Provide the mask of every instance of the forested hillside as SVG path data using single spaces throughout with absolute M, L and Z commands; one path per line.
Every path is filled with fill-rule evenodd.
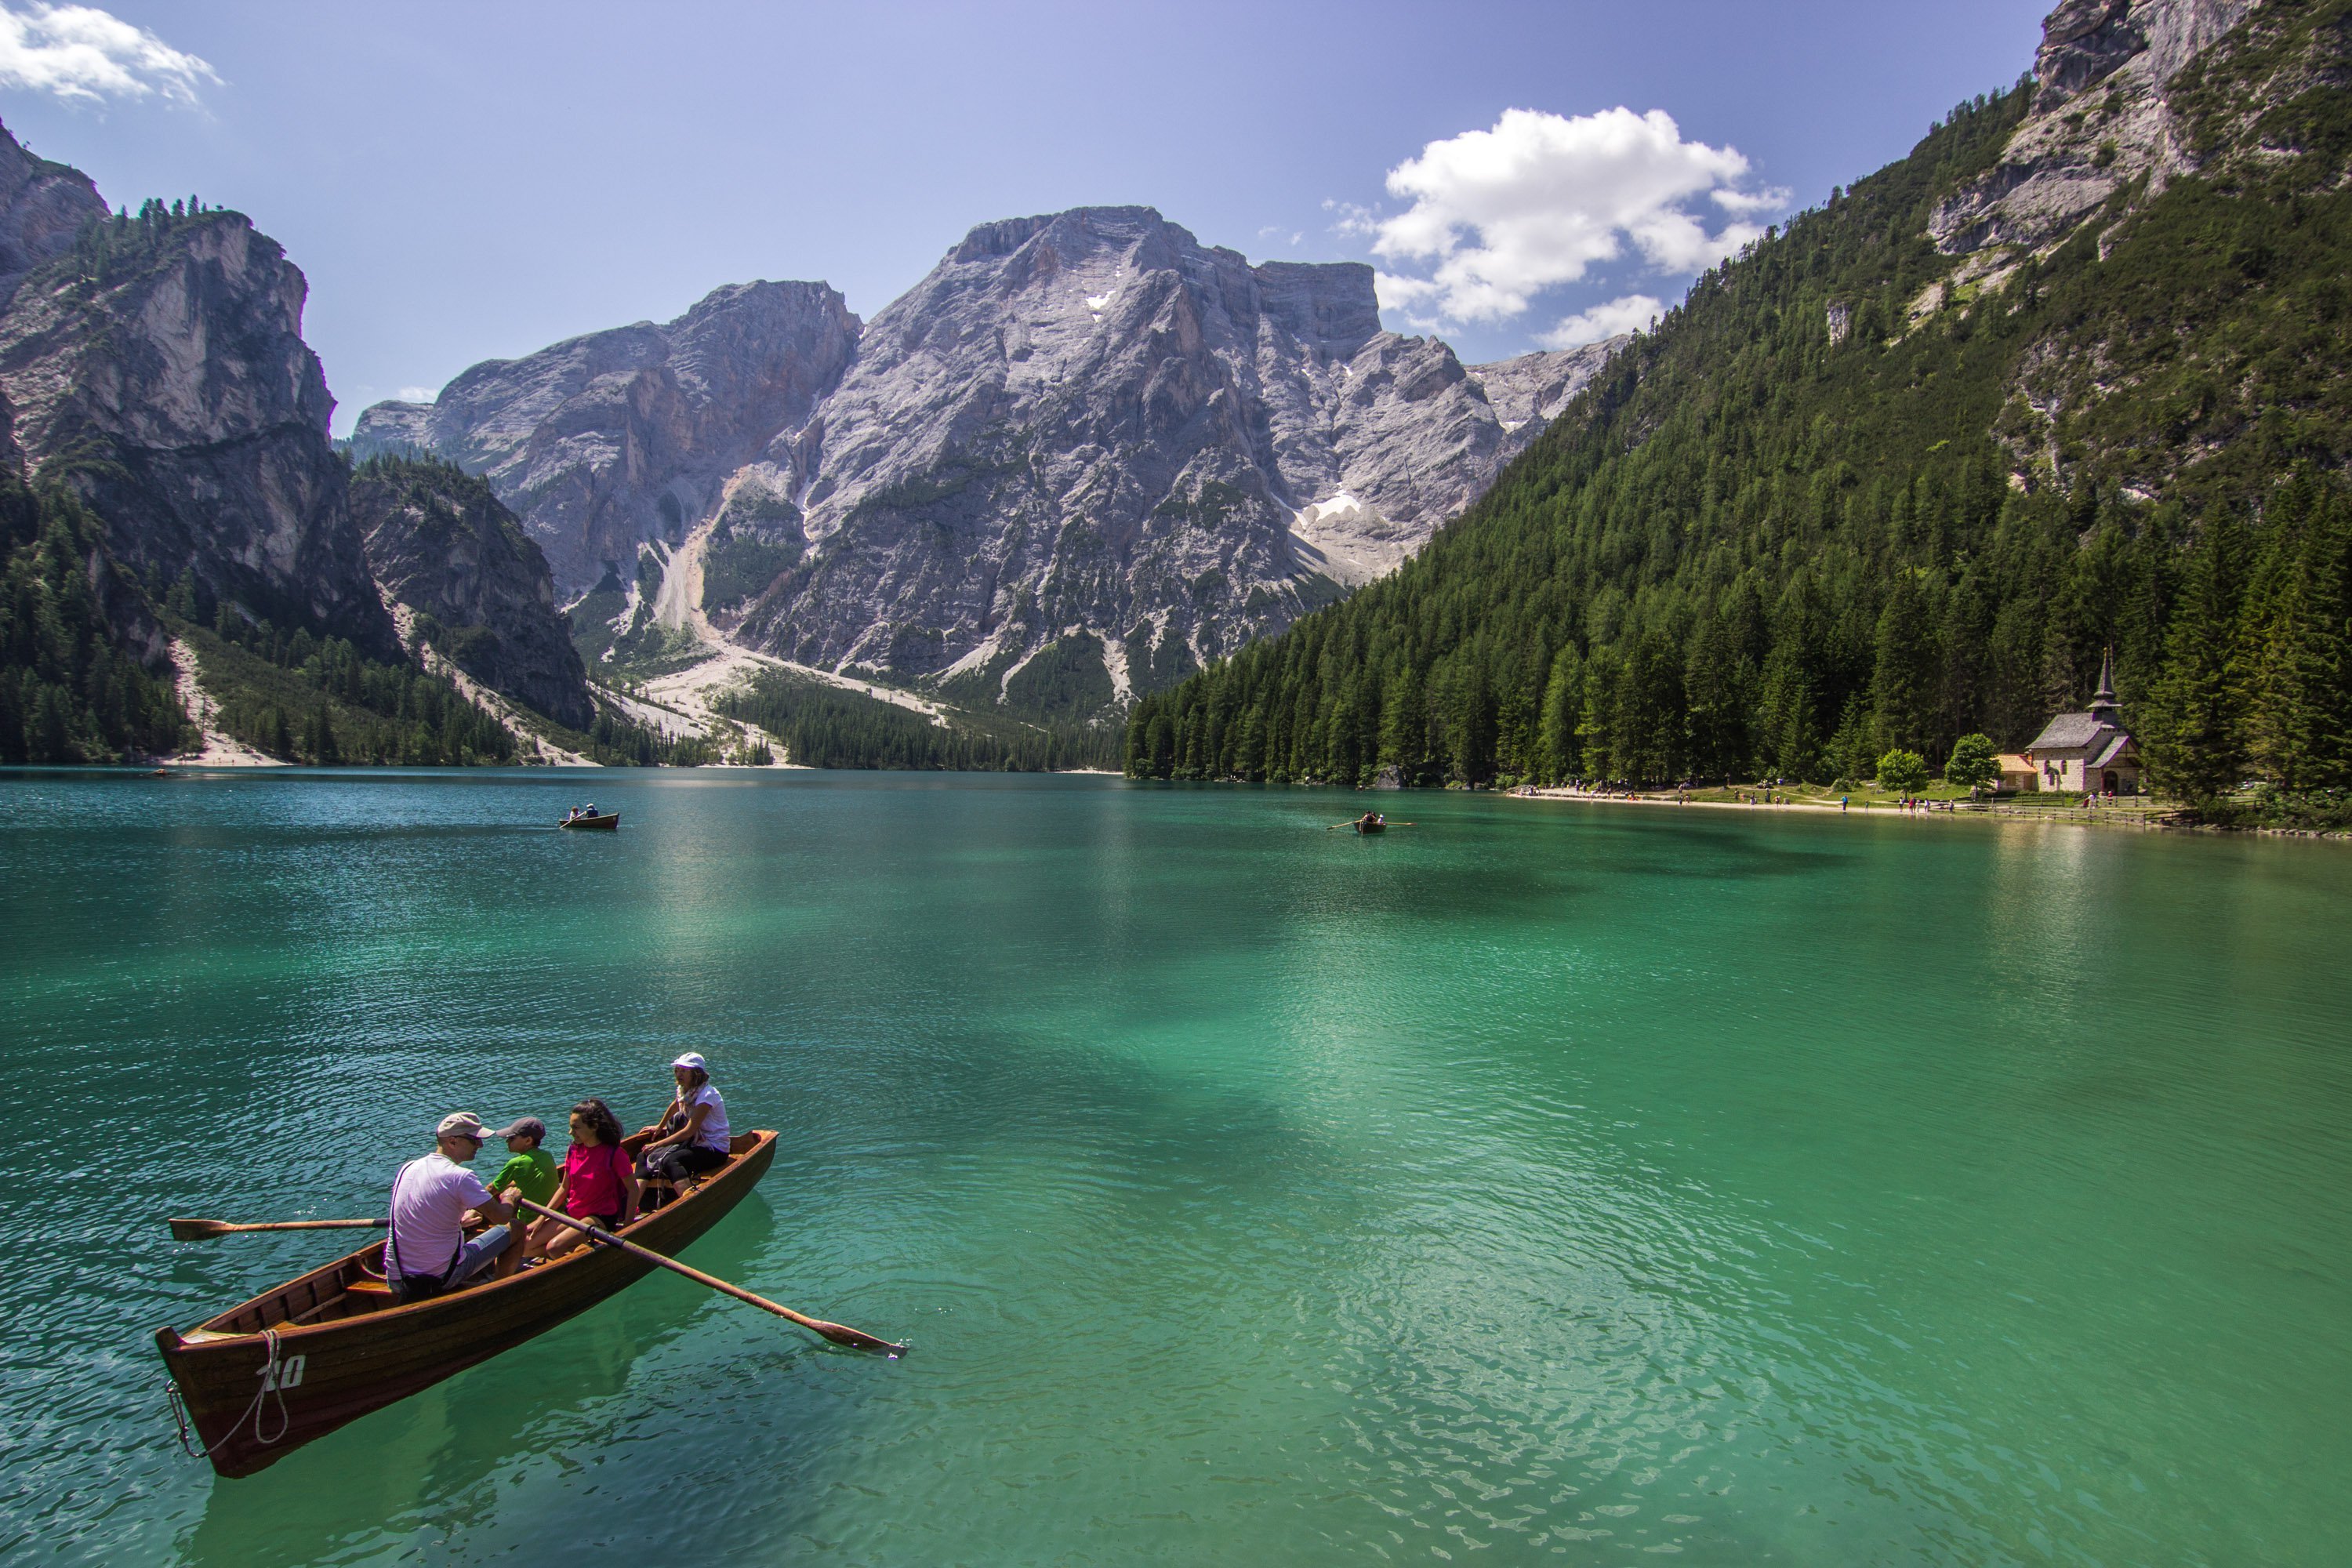
M 2199 163 L 2126 182 L 2086 221 L 2044 248 L 1940 253 L 1929 229 L 1939 205 L 1993 169 L 2035 103 L 2033 82 L 1960 107 L 1904 159 L 1701 277 L 1680 308 L 1625 350 L 1477 505 L 1396 575 L 1135 707 L 1127 766 L 1136 776 L 1370 782 L 1387 766 L 1407 782 L 1868 776 L 1874 757 L 1900 746 L 1941 762 L 1958 737 L 1979 730 L 2013 747 L 2088 693 L 2110 646 L 2126 712 L 2167 788 L 2205 796 L 2254 775 L 2294 790 L 2352 784 L 2352 514 L 2342 479 L 2352 444 L 2346 257 L 2352 254 L 2346 0 L 2273 0 L 2170 82 L 2167 107 Z M 2086 142 L 2121 108 L 2094 87 L 2053 122 Z
M 169 681 L 151 673 L 138 655 L 141 646 L 160 646 L 163 636 L 137 583 L 113 561 L 104 546 L 102 526 L 68 491 L 54 487 L 37 495 L 13 473 L 0 467 L 0 763 L 111 763 L 130 753 L 174 751 L 195 735 Z
M 716 698 L 712 706 L 720 714 L 752 724 L 783 742 L 786 759 L 797 765 L 824 768 L 1021 772 L 1115 768 L 1119 761 L 1117 729 L 1081 721 L 1035 723 L 989 710 L 940 706 L 945 723 L 892 702 L 843 689 L 793 671 L 771 670 L 755 677 L 743 689 Z

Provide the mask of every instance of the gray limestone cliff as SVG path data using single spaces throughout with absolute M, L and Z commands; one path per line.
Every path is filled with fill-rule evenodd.
M 1998 165 L 1940 205 L 1928 224 L 1938 247 L 1949 256 L 2014 247 L 2040 250 L 2063 239 L 2120 192 L 2144 199 L 2160 193 L 2169 180 L 2198 170 L 2205 159 L 2169 90 L 2177 76 L 2255 11 L 2260 0 L 2065 0 L 2045 19 L 2043 41 L 2037 54 L 2030 113 L 2011 137 Z
M 993 700 L 1041 658 L 1057 684 L 1109 698 L 1156 686 L 1395 567 L 1477 495 L 1607 356 L 1609 344 L 1465 369 L 1444 342 L 1383 331 L 1368 267 L 1261 263 L 1201 243 L 1147 207 L 1090 209 L 982 225 L 862 330 L 822 284 L 762 284 L 830 307 L 772 314 L 766 352 L 793 370 L 788 391 L 743 412 L 741 383 L 674 398 L 663 385 L 683 323 L 621 329 L 466 372 L 433 405 L 380 405 L 362 416 L 356 448 L 428 450 L 485 475 L 547 550 L 563 589 L 604 585 L 636 620 L 695 621 L 752 646 L 826 668 L 862 668 Z M 731 320 L 741 290 L 721 290 L 681 321 Z
M 112 556 L 152 583 L 171 584 L 185 574 L 254 616 L 343 637 L 380 657 L 397 652 L 391 621 L 377 597 L 346 500 L 346 468 L 327 438 L 331 403 L 319 363 L 299 335 L 306 283 L 278 246 L 230 211 L 180 216 L 153 207 L 139 219 L 105 218 L 93 192 L 81 205 L 89 220 L 61 250 L 59 210 L 89 187 L 40 169 L 0 131 L 0 186 L 28 197 L 7 209 L 27 224 L 0 237 L 0 249 L 21 259 L 53 254 L 21 278 L 0 321 L 0 385 L 29 477 L 69 485 L 104 522 Z
M 365 541 L 368 563 L 388 605 L 408 611 L 403 624 L 411 642 L 429 644 L 475 679 L 575 729 L 586 729 L 596 716 L 583 666 L 542 553 L 485 482 L 443 462 L 383 456 L 360 464 L 351 486 L 351 507 Z
M 688 529 L 717 510 L 729 478 L 785 430 L 798 428 L 839 378 L 856 347 L 860 324 L 837 292 L 821 283 L 758 282 L 719 289 L 676 320 L 587 334 L 512 361 L 488 361 L 463 373 L 430 405 L 383 403 L 362 412 L 351 444 L 357 457 L 382 451 L 431 453 L 483 476 L 517 512 L 545 552 L 561 587 L 576 595 L 613 570 L 632 572 L 641 542 L 681 542 Z

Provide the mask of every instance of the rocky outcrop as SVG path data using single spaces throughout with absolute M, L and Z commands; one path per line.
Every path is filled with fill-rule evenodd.
M 1479 382 L 1506 434 L 1505 453 L 1513 455 L 1533 441 L 1562 409 L 1599 372 L 1612 354 L 1631 341 L 1631 333 L 1620 335 L 1569 350 L 1541 352 L 1470 367 L 1470 374 Z
M 345 637 L 379 657 L 397 653 L 392 624 L 377 597 L 347 504 L 345 467 L 327 438 L 331 403 L 317 360 L 299 336 L 306 282 L 278 247 L 236 213 L 173 214 L 151 203 L 141 217 L 96 223 L 63 256 L 24 277 L 0 321 L 0 383 L 29 475 L 70 485 L 104 521 L 111 555 L 151 583 L 167 584 L 190 576 L 208 598 L 227 600 L 251 616 Z
M 448 384 L 433 405 L 380 404 L 363 412 L 352 437 L 355 456 L 388 451 L 432 453 L 483 476 L 522 518 L 568 594 L 583 592 L 609 572 L 633 573 L 639 544 L 658 540 L 676 546 L 692 526 L 715 511 L 735 470 L 761 455 L 782 432 L 799 430 L 842 374 L 856 347 L 861 324 L 835 290 L 817 283 L 759 282 L 720 289 L 667 324 L 646 322 L 569 340 L 520 359 L 478 363 Z
M 433 456 L 433 438 L 430 425 L 434 412 L 434 405 L 394 400 L 374 404 L 362 412 L 345 447 L 356 461 L 384 456 L 414 458 Z
M 477 681 L 576 729 L 585 729 L 595 718 L 582 664 L 541 552 L 484 481 L 439 461 L 382 457 L 362 463 L 351 486 L 351 509 L 365 541 L 367 562 L 384 596 L 414 642 L 429 644 Z
M 2137 184 L 2143 199 L 2159 193 L 2169 180 L 2199 169 L 2202 159 L 2168 89 L 2185 68 L 2245 20 L 2261 0 L 2065 0 L 2046 18 L 2030 112 L 2012 135 L 1999 165 L 1939 205 L 1928 225 L 1940 250 L 1957 256 L 2000 247 L 2042 249 L 2062 241 L 2119 191 Z
M 108 209 L 89 177 L 79 170 L 36 157 L 0 128 L 0 310 L 26 274 L 68 251 L 86 226 L 108 216 Z

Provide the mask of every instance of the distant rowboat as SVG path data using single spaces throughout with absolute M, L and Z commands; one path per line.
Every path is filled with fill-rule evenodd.
M 1368 814 L 1351 824 L 1360 834 L 1378 833 L 1385 831 L 1387 825 L 1383 816 Z
M 559 826 L 567 829 L 601 830 L 612 831 L 616 829 L 620 815 L 615 812 L 598 816 L 569 817 L 560 822 Z
M 274 1288 L 184 1333 L 166 1326 L 155 1337 L 195 1436 L 219 1474 L 232 1479 L 256 1473 L 302 1445 L 545 1331 L 625 1288 L 655 1267 L 615 1248 L 591 1245 L 504 1279 L 463 1288 L 426 1300 L 395 1306 L 382 1278 L 382 1242 Z M 730 1160 L 673 1202 L 616 1233 L 673 1258 L 730 1211 L 765 1173 L 773 1158 L 776 1133 L 761 1130 L 732 1138 Z

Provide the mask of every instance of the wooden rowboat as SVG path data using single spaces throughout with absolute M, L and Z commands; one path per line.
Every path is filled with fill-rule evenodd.
M 567 829 L 604 830 L 616 831 L 620 815 L 616 812 L 592 816 L 570 817 L 561 820 L 559 826 Z
M 654 1269 L 616 1247 L 591 1246 L 508 1278 L 404 1306 L 394 1306 L 382 1278 L 381 1241 L 255 1297 L 184 1333 L 161 1327 L 155 1336 L 179 1399 L 217 1473 L 233 1479 L 256 1473 L 299 1447 L 522 1342 L 601 1301 Z M 708 1173 L 672 1204 L 640 1218 L 619 1233 L 653 1250 L 672 1257 L 722 1218 L 762 1176 L 773 1159 L 776 1133 L 760 1130 L 731 1139 L 730 1163 Z
M 1360 834 L 1379 833 L 1385 830 L 1386 825 L 1384 819 L 1378 817 L 1359 818 L 1352 826 Z

